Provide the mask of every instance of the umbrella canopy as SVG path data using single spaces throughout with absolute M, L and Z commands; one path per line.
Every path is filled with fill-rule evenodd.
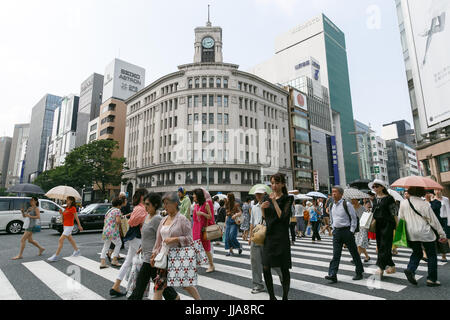
M 319 192 L 311 192 L 305 195 L 307 195 L 307 196 L 315 198 L 322 198 L 326 199 L 329 198 L 325 195 Z
M 431 189 L 439 190 L 443 190 L 444 188 L 438 183 L 431 179 L 424 177 L 414 176 L 410 176 L 408 177 L 402 178 L 394 182 L 391 186 L 391 187 L 395 187 L 408 189 L 410 187 L 422 187 L 428 190 L 433 190 Z
M 295 195 L 294 198 L 297 200 L 313 200 L 313 198 L 303 194 L 297 194 L 299 195 Z
M 250 195 L 254 195 L 257 189 L 262 188 L 264 188 L 265 189 L 267 194 L 271 194 L 272 193 L 272 189 L 268 186 L 263 184 L 258 184 L 254 186 L 250 189 L 249 193 Z
M 31 184 L 19 184 L 10 188 L 7 192 L 12 193 L 18 193 L 31 194 L 42 195 L 46 193 L 39 187 L 39 186 Z
M 401 203 L 404 199 L 405 200 L 398 192 L 391 189 L 388 189 L 388 193 L 393 197 L 395 201 L 400 201 Z
M 82 199 L 80 195 L 74 188 L 67 186 L 59 186 L 52 189 L 44 195 L 47 197 L 51 199 L 65 200 L 70 196 L 74 197 L 77 201 Z
M 369 189 L 368 184 L 372 181 L 370 180 L 362 179 L 364 180 L 357 180 L 350 183 L 350 187 L 353 188 L 360 190 L 363 189 Z
M 344 192 L 343 198 L 348 199 L 369 199 L 370 197 L 369 195 L 357 189 L 351 188 L 347 188 L 349 189 L 345 189 Z
M 227 198 L 227 196 L 223 194 L 218 194 L 214 197 L 218 197 L 220 199 L 218 200 L 223 200 Z

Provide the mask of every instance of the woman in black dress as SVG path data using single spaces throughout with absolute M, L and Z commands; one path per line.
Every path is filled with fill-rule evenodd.
M 266 196 L 262 205 L 262 214 L 266 222 L 267 228 L 263 252 L 263 261 L 264 277 L 267 289 L 271 300 L 276 300 L 274 292 L 271 268 L 281 267 L 282 276 L 283 300 L 288 300 L 288 295 L 290 287 L 290 274 L 288 270 L 292 268 L 291 255 L 291 246 L 289 232 L 291 212 L 291 208 L 295 199 L 287 194 L 285 175 L 279 173 L 271 177 L 272 191 L 270 198 Z
M 376 237 L 378 252 L 378 259 L 376 264 L 379 269 L 376 274 L 380 278 L 383 276 L 385 269 L 387 274 L 392 274 L 396 272 L 395 265 L 392 258 L 392 248 L 394 231 L 396 228 L 395 216 L 397 215 L 397 207 L 394 198 L 389 195 L 386 184 L 380 180 L 376 180 L 368 186 L 375 191 L 376 195 L 373 205 L 373 217 L 376 222 Z

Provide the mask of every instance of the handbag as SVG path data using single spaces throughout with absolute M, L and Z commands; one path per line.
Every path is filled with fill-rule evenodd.
M 121 222 L 120 229 L 121 237 L 123 238 L 127 233 L 129 229 L 128 219 L 125 217 L 121 217 Z
M 160 252 L 155 258 L 155 262 L 154 267 L 158 269 L 167 269 L 167 264 L 169 248 L 164 244 Z
M 30 218 L 26 217 L 24 220 L 24 223 L 22 228 L 24 229 L 28 229 L 30 222 Z
M 369 229 L 370 229 L 371 224 L 373 219 L 373 213 L 371 212 L 364 212 L 361 217 L 360 222 L 360 228 Z
M 312 230 L 311 226 L 309 224 L 306 230 L 306 233 L 304 233 L 308 236 L 311 236 Z
M 257 245 L 264 245 L 266 234 L 267 228 L 265 225 L 261 224 L 259 224 L 254 227 L 252 236 L 251 241 Z
M 431 225 L 415 208 L 411 202 L 409 198 L 408 200 L 410 206 L 416 214 L 417 214 L 424 219 L 427 224 L 428 224 L 435 235 L 436 236 L 436 240 L 435 242 L 436 246 L 436 250 L 438 254 L 445 254 L 450 253 L 450 247 L 447 240 L 445 243 L 442 243 L 438 240 L 440 240 L 440 237 L 437 231 Z
M 297 218 L 295 217 L 291 217 L 290 222 L 292 223 L 296 223 L 297 222 Z
M 170 248 L 168 256 L 167 281 L 167 285 L 171 287 L 188 287 L 197 285 L 197 277 L 198 266 L 196 258 L 197 254 L 195 247 L 191 245 L 187 247 Z
M 216 224 L 212 225 L 211 225 L 203 229 L 202 239 L 205 241 L 209 241 L 213 240 L 220 239 L 222 238 L 223 234 L 221 227 Z
M 406 221 L 402 219 L 400 219 L 398 224 L 393 241 L 393 245 L 397 247 L 403 247 L 407 248 L 409 247 L 407 238 Z
M 136 287 L 136 283 L 138 275 L 143 264 L 143 259 L 142 254 L 139 254 L 134 257 L 130 274 L 128 278 L 127 289 L 127 293 L 126 297 L 129 298 L 132 294 Z M 146 289 L 144 292 L 144 297 L 148 297 L 150 290 L 150 280 L 147 285 Z
M 372 219 L 372 221 L 370 225 L 369 232 L 376 233 L 376 220 L 374 219 Z

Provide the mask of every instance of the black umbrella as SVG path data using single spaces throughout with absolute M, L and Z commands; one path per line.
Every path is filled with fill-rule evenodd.
M 353 188 L 355 188 L 359 190 L 369 190 L 368 184 L 373 181 L 364 179 L 362 180 L 357 180 L 350 183 L 350 187 Z
M 16 193 L 31 194 L 42 195 L 46 193 L 39 187 L 39 186 L 31 184 L 19 184 L 15 186 L 14 186 L 7 190 L 7 192 L 12 193 Z

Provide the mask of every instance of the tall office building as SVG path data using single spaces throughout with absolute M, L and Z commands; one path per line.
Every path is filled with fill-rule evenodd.
M 54 113 L 57 108 L 61 106 L 62 97 L 47 94 L 39 101 L 33 109 L 32 112 L 30 127 L 30 133 L 29 137 L 25 163 L 25 171 L 24 176 L 25 182 L 33 182 L 38 175 L 44 171 L 44 166 L 46 159 L 48 145 L 52 132 Z
M 102 103 L 103 83 L 104 79 L 103 75 L 101 75 L 94 73 L 86 80 L 81 85 L 79 106 L 77 119 L 76 138 L 76 142 L 75 147 L 79 147 L 86 144 L 88 128 L 89 122 L 99 117 L 100 113 L 100 107 Z
M 404 177 L 413 176 L 421 176 L 421 169 L 420 171 L 416 150 L 415 150 L 404 143 L 396 140 L 390 140 L 386 142 L 386 146 L 388 154 L 388 164 L 387 162 L 389 180 L 389 184 L 393 184 L 397 180 Z
M 390 140 L 397 140 L 407 145 L 412 148 L 416 148 L 415 130 L 411 128 L 411 126 L 408 121 L 403 120 L 395 121 L 389 124 L 384 124 L 382 130 L 382 138 L 387 141 Z
M 6 183 L 8 168 L 8 164 L 9 160 L 12 141 L 12 138 L 8 137 L 0 137 L 0 188 L 4 188 Z
M 359 167 L 361 179 L 370 180 L 379 179 L 389 184 L 388 171 L 388 154 L 385 140 L 377 135 L 375 131 L 371 129 L 371 127 L 355 120 L 356 136 L 358 144 L 358 151 L 355 155 L 359 158 Z
M 305 95 L 305 107 L 308 113 L 310 121 L 310 131 L 312 147 L 309 161 L 305 154 L 302 158 L 294 159 L 293 166 L 294 169 L 300 165 L 300 167 L 311 167 L 314 174 L 315 184 L 314 188 L 325 193 L 331 192 L 331 187 L 336 184 L 334 177 L 339 175 L 337 160 L 333 160 L 333 151 L 337 151 L 334 141 L 332 117 L 332 111 L 330 107 L 330 103 L 328 89 L 322 85 L 320 77 L 315 77 L 314 71 L 317 67 L 318 63 L 316 59 L 311 58 L 298 66 L 299 74 L 298 78 L 283 84 L 293 87 Z
M 52 132 L 49 142 L 46 158 L 45 170 L 51 170 L 64 164 L 65 157 L 75 148 L 76 140 L 76 135 L 77 121 L 79 102 L 79 97 L 72 94 L 63 98 L 62 97 L 61 106 L 55 110 Z
M 418 160 L 422 162 L 425 175 L 435 180 L 445 187 L 444 193 L 450 197 L 450 40 L 450 27 L 448 20 L 450 13 L 450 0 L 419 1 L 415 0 L 396 0 L 397 11 L 399 23 L 400 35 L 403 51 L 417 142 L 417 152 Z
M 304 67 L 311 63 L 311 56 L 315 59 L 311 72 L 311 79 L 321 79 L 322 84 L 328 87 L 336 145 L 337 157 L 335 161 L 339 169 L 334 176 L 335 184 L 345 185 L 350 182 L 359 178 L 358 162 L 356 157 L 352 154 L 357 148 L 355 136 L 350 133 L 355 131 L 347 58 L 345 35 L 338 27 L 322 14 L 276 38 L 275 43 L 275 56 L 268 61 L 260 64 L 249 71 L 273 83 L 285 83 L 292 82 L 301 77 Z
M 29 135 L 30 128 L 30 124 L 19 124 L 15 125 L 12 143 L 8 166 L 8 171 L 6 183 L 6 187 L 8 188 L 23 182 L 23 173 L 25 162 L 25 158 Z

